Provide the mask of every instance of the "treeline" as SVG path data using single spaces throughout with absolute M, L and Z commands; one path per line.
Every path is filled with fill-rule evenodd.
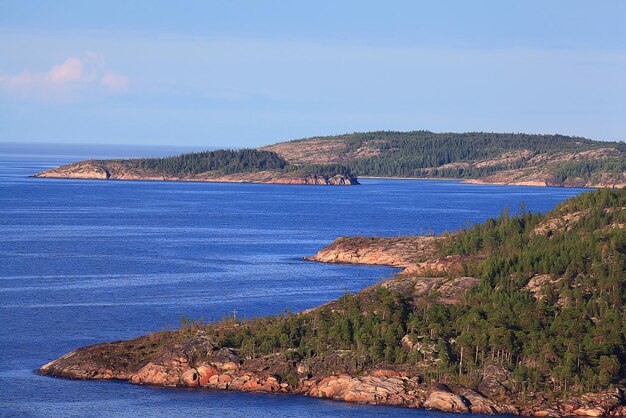
M 221 150 L 183 154 L 176 156 L 161 158 L 150 158 L 130 160 L 140 168 L 172 175 L 191 175 L 209 172 L 217 172 L 225 175 L 239 173 L 255 172 L 267 170 L 285 172 L 300 172 L 304 175 L 315 175 L 325 177 L 331 177 L 337 175 L 351 176 L 350 168 L 337 164 L 321 165 L 291 165 L 283 158 L 274 152 L 252 149 L 241 149 L 239 150 Z
M 441 247 L 442 254 L 483 255 L 485 261 L 466 265 L 464 274 L 480 278 L 479 285 L 467 292 L 461 304 L 446 305 L 429 298 L 414 302 L 409 297 L 380 287 L 376 291 L 344 296 L 334 305 L 320 308 L 306 314 L 259 318 L 235 323 L 231 320 L 203 326 L 221 345 L 238 349 L 248 359 L 280 351 L 295 360 L 328 358 L 338 350 L 347 350 L 356 371 L 386 364 L 418 365 L 433 355 L 437 361 L 422 369 L 423 378 L 474 384 L 484 366 L 497 365 L 511 371 L 510 386 L 517 392 L 533 391 L 566 392 L 605 389 L 611 384 L 626 384 L 626 321 L 624 316 L 626 297 L 626 196 L 625 190 L 602 190 L 586 193 L 565 202 L 547 216 L 524 211 L 514 216 L 505 211 L 499 217 L 450 236 Z M 530 279 L 538 275 L 546 275 L 552 282 L 543 286 L 537 299 L 526 287 Z M 549 233 L 537 226 L 558 218 L 568 213 L 572 219 L 567 228 L 557 227 Z M 404 337 L 430 348 L 426 351 L 408 350 L 401 342 Z
M 281 170 L 288 165 L 287 161 L 274 152 L 251 149 L 242 149 L 240 150 L 219 150 L 184 154 L 176 156 L 161 158 L 148 158 L 135 160 L 141 168 L 174 175 L 191 174 L 197 174 L 212 171 L 228 174 L 266 170 Z
M 338 164 L 310 164 L 298 165 L 292 164 L 286 168 L 286 172 L 291 172 L 295 171 L 303 173 L 305 175 L 314 175 L 326 177 L 332 177 L 336 175 L 340 175 L 348 177 L 352 177 L 352 171 L 349 167 Z

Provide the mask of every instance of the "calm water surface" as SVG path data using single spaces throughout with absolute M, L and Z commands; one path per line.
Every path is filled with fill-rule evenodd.
M 306 309 L 340 296 L 345 290 L 356 291 L 394 274 L 392 268 L 317 264 L 300 260 L 330 243 L 337 236 L 356 234 L 386 236 L 453 230 L 498 214 L 505 206 L 515 211 L 523 201 L 529 210 L 548 211 L 559 202 L 582 191 L 578 189 L 465 185 L 449 181 L 364 180 L 362 186 L 341 188 L 304 186 L 34 179 L 27 176 L 48 167 L 85 158 L 148 155 L 147 149 L 28 146 L 0 144 L 0 387 L 0 415 L 47 416 L 275 416 L 442 416 L 438 413 L 387 407 L 354 405 L 295 396 L 247 394 L 202 390 L 167 389 L 135 386 L 120 382 L 73 381 L 37 376 L 32 370 L 77 347 L 104 341 L 125 339 L 178 325 L 181 315 L 194 318 L 217 319 L 236 309 L 239 315 L 254 316 Z M 153 155 L 171 155 L 172 149 L 151 149 Z

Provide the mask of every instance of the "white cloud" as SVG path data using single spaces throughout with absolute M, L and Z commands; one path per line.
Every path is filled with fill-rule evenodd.
M 80 80 L 83 74 L 83 66 L 82 61 L 78 58 L 72 58 L 67 59 L 63 64 L 53 66 L 49 73 L 43 76 L 49 78 L 50 82 L 55 84 L 66 83 Z
M 0 73 L 0 88 L 9 94 L 25 99 L 34 99 L 58 101 L 74 101 L 89 93 L 123 93 L 128 91 L 129 81 L 128 77 L 114 72 L 107 68 L 104 58 L 98 54 L 90 52 L 81 57 L 69 57 L 62 63 L 53 65 L 49 71 L 37 73 L 30 72 L 27 68 L 16 75 L 8 75 Z
M 123 92 L 127 91 L 128 87 L 129 81 L 128 77 L 108 71 L 101 77 L 100 83 L 105 86 L 109 89 L 114 92 Z

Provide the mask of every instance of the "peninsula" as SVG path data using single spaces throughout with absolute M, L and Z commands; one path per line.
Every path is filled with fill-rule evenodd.
M 241 150 L 221 150 L 184 154 L 174 157 L 104 160 L 87 160 L 69 164 L 37 173 L 32 177 L 49 178 L 95 179 L 106 180 L 148 180 L 249 183 L 320 185 L 358 185 L 358 180 L 351 173 L 349 168 L 336 164 L 326 164 L 322 165 L 310 164 L 291 165 L 275 152 L 250 149 Z
M 566 201 L 546 215 L 524 212 L 514 216 L 505 211 L 499 217 L 451 234 L 387 238 L 343 237 L 308 259 L 319 262 L 391 265 L 401 269 L 397 276 L 302 313 L 241 320 L 228 317 L 214 324 L 185 320 L 179 330 L 159 332 L 130 340 L 93 345 L 75 350 L 39 368 L 40 374 L 77 379 L 117 379 L 143 384 L 245 391 L 290 393 L 353 402 L 433 409 L 452 412 L 546 416 L 626 416 L 626 400 L 624 396 L 626 348 L 626 190 L 604 190 L 588 192 Z
M 254 150 L 225 150 L 186 154 L 165 158 L 149 158 L 125 160 L 91 160 L 74 163 L 37 173 L 35 177 L 135 180 L 168 180 L 341 185 L 358 184 L 357 177 L 424 178 L 458 179 L 470 183 L 573 187 L 620 188 L 626 186 L 626 145 L 622 142 L 595 141 L 579 137 L 556 135 L 539 135 L 477 132 L 471 133 L 435 133 L 427 131 L 399 132 L 380 131 L 310 138 L 279 143 Z

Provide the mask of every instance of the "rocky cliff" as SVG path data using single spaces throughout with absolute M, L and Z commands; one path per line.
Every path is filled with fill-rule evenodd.
M 410 236 L 393 238 L 349 237 L 338 238 L 329 246 L 321 250 L 315 255 L 304 259 L 321 262 L 395 266 L 401 269 L 397 276 L 382 283 L 366 289 L 361 292 L 364 296 L 379 286 L 411 296 L 415 300 L 430 296 L 435 300 L 445 303 L 456 303 L 467 289 L 471 288 L 478 282 L 477 278 L 464 276 L 462 266 L 466 263 L 479 261 L 482 257 L 441 256 L 438 244 L 446 237 L 438 236 Z

